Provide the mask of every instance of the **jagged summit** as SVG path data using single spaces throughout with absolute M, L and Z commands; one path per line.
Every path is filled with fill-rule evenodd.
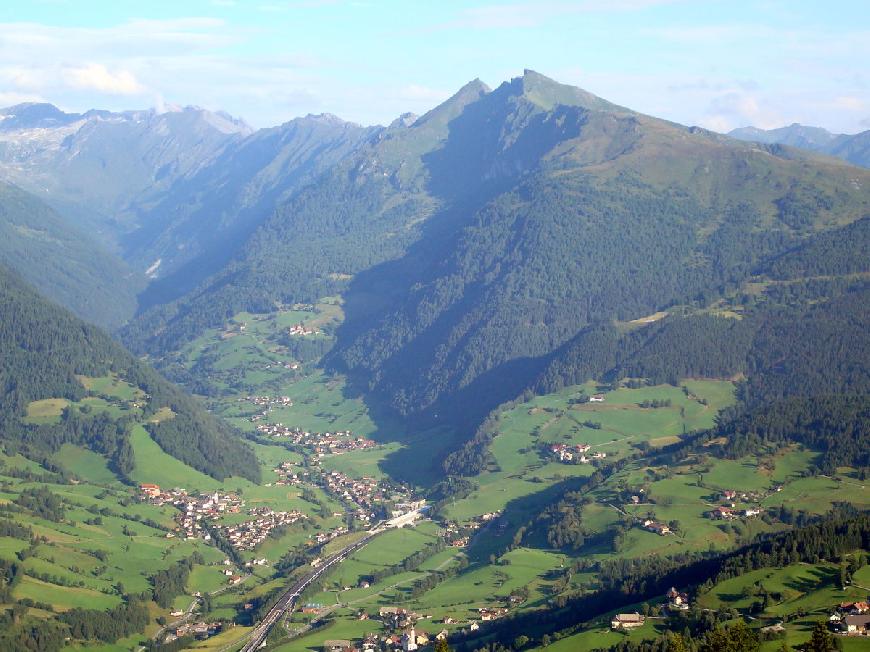
M 316 114 L 311 113 L 293 118 L 275 127 L 268 127 L 259 131 L 268 132 L 277 129 L 281 130 L 309 126 L 315 126 L 360 129 L 364 127 L 355 122 L 346 120 L 334 114 L 326 112 Z
M 413 125 L 419 127 L 431 122 L 445 122 L 457 116 L 467 106 L 477 101 L 485 95 L 491 92 L 490 88 L 477 77 L 461 87 L 456 93 L 439 105 L 422 116 Z
M 27 102 L 0 109 L 0 130 L 7 131 L 38 128 L 56 128 L 70 123 L 80 119 L 83 115 L 75 113 L 67 113 L 50 103 Z
M 870 130 L 853 134 L 833 133 L 823 128 L 794 123 L 790 125 L 768 130 L 750 126 L 735 129 L 727 134 L 730 138 L 767 144 L 779 144 L 813 151 L 834 156 L 863 167 L 870 167 Z
M 608 111 L 629 112 L 629 110 L 614 104 L 581 88 L 560 83 L 542 74 L 530 69 L 525 69 L 523 75 L 502 84 L 499 89 L 516 95 L 520 95 L 544 109 L 549 110 L 558 105 L 577 106 L 587 109 Z
M 407 112 L 402 114 L 390 123 L 389 128 L 395 128 L 410 127 L 418 120 L 419 116 L 411 112 Z
M 304 116 L 304 120 L 319 122 L 325 124 L 340 125 L 349 123 L 346 121 L 332 113 L 325 112 L 317 114 L 310 113 Z
M 121 120 L 162 119 L 166 116 L 192 116 L 200 119 L 220 132 L 227 134 L 249 134 L 254 131 L 243 119 L 235 117 L 224 111 L 212 111 L 198 106 L 190 105 L 185 106 L 169 104 L 156 108 L 115 112 L 102 109 L 91 109 L 83 113 L 67 112 L 50 103 L 38 102 L 27 102 L 0 109 L 0 131 L 11 132 L 32 129 L 54 129 L 82 121 L 99 120 Z
M 773 129 L 767 130 L 752 126 L 744 127 L 732 130 L 728 135 L 732 137 L 744 140 L 752 140 L 765 143 L 778 143 L 812 149 L 826 145 L 837 139 L 839 135 L 830 132 L 823 128 L 803 125 L 795 122 L 789 125 Z

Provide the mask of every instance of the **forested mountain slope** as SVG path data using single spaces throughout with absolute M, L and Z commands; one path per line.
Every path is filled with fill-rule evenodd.
M 257 479 L 259 468 L 251 452 L 237 437 L 229 426 L 210 415 L 192 398 L 137 360 L 105 334 L 42 298 L 15 275 L 0 267 L 0 359 L 0 431 L 7 451 L 21 449 L 36 457 L 54 452 L 65 442 L 84 445 L 107 456 L 121 476 L 131 470 L 133 463 L 128 431 L 135 421 L 141 421 L 164 450 L 193 467 L 220 479 L 233 475 Z M 130 394 L 128 409 L 118 411 L 100 402 L 84 402 L 87 387 L 98 382 L 121 383 Z
M 345 293 L 347 318 L 330 361 L 401 413 L 476 420 L 481 410 L 517 394 L 544 366 L 550 354 L 591 324 L 634 319 L 680 303 L 708 303 L 747 279 L 754 270 L 800 245 L 809 236 L 859 220 L 870 211 L 870 173 L 798 150 L 744 143 L 638 114 L 529 71 L 492 92 L 476 81 L 410 126 L 395 126 L 296 195 L 256 232 L 230 266 L 175 304 L 147 313 L 125 333 L 136 350 L 163 352 L 240 309 L 269 310 L 279 301 L 310 301 L 335 292 Z
M 728 135 L 736 139 L 771 144 L 781 144 L 832 155 L 857 165 L 870 168 L 870 130 L 854 134 L 834 134 L 822 128 L 793 124 L 788 126 L 769 130 L 765 130 L 754 127 L 745 127 L 732 130 Z
M 46 296 L 65 306 L 81 318 L 104 328 L 115 330 L 136 312 L 136 293 L 144 284 L 144 280 L 88 235 L 72 226 L 47 205 L 36 197 L 11 185 L 0 182 L 0 263 L 14 270 Z
M 142 226 L 124 239 L 125 256 L 137 268 L 148 269 L 155 265 L 152 275 L 156 280 L 141 298 L 143 307 L 173 299 L 193 289 L 199 282 L 225 265 L 253 230 L 273 213 L 277 206 L 377 133 L 380 127 L 365 128 L 329 115 L 309 115 L 277 127 L 259 130 L 247 138 L 231 142 L 220 154 L 202 168 L 178 180 L 157 202 L 143 210 L 139 220 Z

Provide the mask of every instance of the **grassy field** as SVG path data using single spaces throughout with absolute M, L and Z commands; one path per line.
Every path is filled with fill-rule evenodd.
M 535 648 L 544 649 L 548 652 L 590 652 L 597 649 L 606 649 L 625 641 L 629 641 L 637 643 L 647 640 L 653 640 L 663 633 L 655 627 L 654 621 L 648 621 L 644 625 L 629 632 L 617 632 L 610 629 L 608 625 L 604 624 L 595 627 L 581 633 L 566 637 L 553 643 L 545 648 Z
M 539 492 L 565 477 L 589 475 L 594 470 L 591 465 L 575 465 L 561 464 L 541 451 L 547 446 L 556 443 L 591 445 L 591 452 L 604 452 L 609 460 L 623 456 L 641 442 L 668 443 L 685 432 L 710 426 L 718 410 L 732 402 L 733 385 L 720 381 L 692 381 L 688 394 L 678 387 L 660 386 L 632 389 L 622 388 L 606 393 L 604 403 L 571 403 L 581 395 L 597 393 L 594 384 L 570 387 L 558 393 L 537 397 L 501 414 L 499 432 L 491 447 L 498 469 L 478 476 L 479 489 L 466 498 L 450 506 L 448 516 L 461 521 L 491 511 L 503 510 L 511 501 Z M 639 407 L 642 402 L 671 400 L 671 406 L 657 409 Z M 707 400 L 705 406 L 689 395 Z M 586 423 L 600 424 L 600 428 L 589 428 Z
M 88 391 L 98 395 L 113 397 L 126 401 L 144 398 L 144 392 L 140 389 L 118 378 L 114 373 L 108 376 L 100 377 L 77 376 L 78 380 Z
M 282 383 L 298 378 L 302 374 L 293 366 L 303 362 L 294 355 L 293 339 L 330 343 L 335 327 L 343 317 L 340 300 L 325 299 L 306 310 L 285 309 L 268 314 L 239 313 L 229 319 L 223 328 L 210 329 L 182 349 L 176 357 L 178 362 L 191 370 L 221 393 L 228 394 L 265 390 L 274 391 Z M 295 337 L 289 334 L 289 327 L 302 323 L 306 327 L 318 331 L 315 335 Z
M 58 423 L 63 411 L 70 403 L 67 399 L 57 398 L 50 398 L 30 402 L 27 406 L 26 411 L 25 423 L 39 424 Z
M 52 605 L 53 609 L 60 612 L 75 608 L 108 609 L 120 603 L 120 597 L 113 595 L 105 595 L 97 591 L 85 588 L 59 586 L 55 584 L 41 581 L 30 577 L 24 577 L 13 591 L 13 597 L 17 599 L 27 599 Z
M 135 465 L 130 477 L 138 483 L 153 483 L 168 487 L 183 487 L 191 489 L 210 490 L 218 488 L 221 484 L 214 479 L 195 470 L 164 452 L 142 426 L 135 426 L 131 435 L 131 443 L 134 451 Z
M 82 478 L 87 478 L 90 483 L 112 483 L 118 480 L 117 476 L 109 469 L 107 461 L 102 455 L 81 447 L 70 444 L 64 444 L 58 452 L 52 456 L 53 462 Z

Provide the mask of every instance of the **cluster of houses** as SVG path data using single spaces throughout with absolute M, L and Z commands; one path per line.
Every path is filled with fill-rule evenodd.
M 239 514 L 244 503 L 236 494 L 216 492 L 205 494 L 192 495 L 182 489 L 176 488 L 169 490 L 163 490 L 159 485 L 150 483 L 142 483 L 139 487 L 139 499 L 159 506 L 170 504 L 178 508 L 180 513 L 175 517 L 176 525 L 176 532 L 188 538 L 196 538 L 202 534 L 204 522 L 218 519 L 227 514 Z M 209 535 L 205 534 L 203 538 L 210 539 Z M 174 536 L 171 532 L 168 536 Z
M 318 532 L 318 533 L 308 541 L 310 545 L 322 545 L 338 537 L 348 533 L 348 529 L 344 526 L 340 526 L 331 530 Z M 315 564 L 312 561 L 312 565 L 319 565 L 319 563 Z
M 228 514 L 240 514 L 244 503 L 237 494 L 216 492 L 206 494 L 192 495 L 181 489 L 173 489 L 165 492 L 156 484 L 144 483 L 139 486 L 139 497 L 155 505 L 173 504 L 179 511 L 175 518 L 176 524 L 176 533 L 190 539 L 201 537 L 208 541 L 212 538 L 205 530 L 206 523 L 215 521 Z M 237 551 L 249 551 L 254 549 L 277 527 L 291 524 L 307 517 L 300 511 L 275 511 L 268 507 L 257 507 L 248 510 L 248 514 L 254 518 L 231 525 L 221 525 L 217 527 Z M 170 533 L 166 536 L 176 536 Z
M 279 423 L 273 424 L 261 424 L 257 426 L 257 431 L 261 434 L 278 438 L 288 438 L 292 443 L 309 449 L 318 457 L 322 457 L 328 454 L 338 454 L 351 451 L 370 449 L 376 447 L 377 443 L 370 439 L 354 435 L 351 431 L 315 432 L 304 430 L 297 427 L 289 427 Z
M 299 469 L 292 461 L 283 461 L 273 471 L 279 478 L 273 483 L 266 483 L 266 487 L 274 485 L 279 486 L 294 486 L 302 484 L 303 480 L 311 476 L 309 471 Z
M 612 630 L 621 631 L 629 630 L 643 626 L 646 620 L 645 616 L 635 612 L 633 613 L 623 613 L 615 614 L 611 619 L 610 626 Z M 679 591 L 672 586 L 665 595 L 665 605 L 667 609 L 673 612 L 687 611 L 690 607 L 690 599 L 687 593 Z
M 758 504 L 771 494 L 781 492 L 784 486 L 780 484 L 776 484 L 768 492 L 725 490 L 719 493 L 717 497 L 718 501 L 722 503 L 706 513 L 706 517 L 716 520 L 729 520 L 741 517 L 752 517 L 760 515 L 763 511 Z M 744 508 L 737 508 L 737 502 L 752 503 L 756 505 Z
M 411 493 L 369 476 L 353 478 L 342 472 L 333 470 L 320 473 L 319 484 L 330 495 L 347 504 L 353 505 L 356 509 L 355 517 L 366 524 L 379 515 L 389 502 L 394 505 L 389 515 L 395 518 L 421 507 L 425 502 L 414 499 Z
M 763 510 L 759 508 L 734 509 L 729 507 L 722 506 L 718 506 L 706 513 L 707 517 L 716 520 L 731 520 L 740 517 L 752 517 L 757 516 L 763 512 Z
M 198 623 L 183 624 L 179 625 L 169 632 L 164 639 L 164 643 L 169 643 L 177 639 L 191 636 L 199 640 L 204 640 L 216 635 L 223 631 L 224 625 L 220 622 L 207 623 L 205 622 L 196 622 Z
M 294 510 L 289 512 L 283 511 L 275 511 L 267 507 L 258 507 L 249 510 L 249 515 L 256 517 L 237 524 L 219 526 L 220 530 L 234 548 L 239 551 L 249 551 L 253 550 L 268 537 L 272 530 L 278 527 L 295 523 L 307 517 L 304 513 Z
M 479 617 L 481 621 L 492 621 L 502 617 L 508 613 L 508 609 L 504 607 L 483 607 L 478 609 Z
M 646 621 L 646 617 L 636 612 L 632 613 L 623 613 L 615 614 L 611 619 L 610 626 L 612 630 L 619 631 L 625 631 L 637 628 L 643 626 Z M 673 587 L 665 594 L 666 606 L 670 611 L 687 611 L 690 607 L 690 600 L 688 595 Z
M 829 617 L 829 625 L 831 629 L 840 634 L 851 636 L 870 636 L 870 604 L 866 601 L 860 601 L 858 602 L 845 602 L 840 604 Z
M 331 495 L 345 502 L 352 503 L 360 507 L 369 509 L 377 503 L 384 503 L 388 498 L 387 492 L 376 479 L 370 476 L 365 476 L 359 479 L 353 478 L 342 472 L 333 470 L 324 472 L 320 476 L 321 486 Z
M 464 548 L 469 545 L 472 531 L 479 528 L 479 524 L 472 528 L 468 525 L 461 525 L 455 522 L 446 522 L 443 532 L 443 535 L 447 544 L 452 547 L 457 548 Z
M 585 454 L 590 451 L 591 446 L 587 444 L 568 445 L 561 443 L 556 443 L 549 446 L 550 453 L 559 461 L 566 464 L 577 463 L 585 464 L 590 463 L 595 459 L 602 459 L 606 457 L 606 453 L 598 451 L 588 456 Z
M 323 643 L 323 652 L 365 652 L 369 651 L 404 652 L 412 652 L 416 650 L 430 649 L 437 642 L 448 638 L 451 634 L 446 627 L 433 634 L 416 628 L 417 621 L 425 617 L 401 607 L 395 606 L 386 606 L 380 608 L 376 618 L 380 620 L 388 633 L 384 634 L 369 633 L 359 641 L 343 640 L 328 640 Z M 509 611 L 505 608 L 484 607 L 478 610 L 480 620 L 494 620 L 505 615 Z M 454 633 L 467 634 L 481 629 L 478 621 L 472 620 L 462 629 Z M 314 614 L 318 612 L 321 605 L 307 605 L 301 611 Z M 456 621 L 450 617 L 444 617 L 442 621 L 443 625 L 455 625 Z M 369 620 L 369 615 L 364 611 L 360 611 L 358 620 Z
M 245 400 L 257 406 L 264 407 L 276 406 L 281 407 L 291 407 L 293 403 L 292 399 L 288 396 L 278 396 L 274 397 L 266 396 L 246 396 Z
M 470 521 L 462 523 L 452 522 L 446 522 L 444 529 L 443 534 L 448 545 L 457 548 L 463 548 L 468 546 L 472 535 L 476 531 L 487 525 L 497 522 L 501 514 L 500 510 L 483 514 L 475 517 Z
M 320 333 L 320 331 L 314 328 L 307 326 L 302 322 L 300 322 L 291 326 L 288 330 L 289 335 L 294 336 L 307 336 L 316 335 Z
M 410 652 L 423 649 L 430 645 L 434 641 L 445 639 L 449 636 L 446 629 L 431 637 L 425 632 L 417 631 L 412 627 L 401 634 L 378 635 L 373 633 L 365 636 L 358 645 L 349 640 L 328 640 L 324 642 L 323 647 L 324 652 L 364 652 L 382 650 L 389 652 Z
M 202 534 L 207 522 L 216 520 L 227 514 L 238 514 L 245 503 L 235 494 L 214 492 L 209 494 L 187 495 L 172 502 L 181 512 L 175 518 L 177 526 L 176 530 L 188 538 L 194 538 L 201 536 L 207 540 L 211 539 L 209 534 Z

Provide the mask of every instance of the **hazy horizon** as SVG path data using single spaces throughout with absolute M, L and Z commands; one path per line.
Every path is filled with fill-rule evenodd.
M 857 62 L 870 59 L 870 6 L 850 1 L 821 6 L 808 2 L 707 2 L 702 5 L 675 0 L 580 1 L 422 4 L 308 1 L 240 3 L 233 0 L 198 0 L 184 3 L 155 2 L 148 5 L 53 2 L 49 13 L 41 3 L 0 8 L 0 106 L 43 100 L 73 113 L 95 108 L 112 110 L 191 105 L 228 112 L 257 128 L 273 126 L 307 114 L 331 113 L 356 124 L 387 124 L 404 112 L 422 113 L 446 99 L 470 79 L 479 78 L 493 88 L 528 68 L 646 114 L 722 132 L 749 125 L 767 129 L 798 123 L 840 133 L 856 133 L 870 128 L 870 80 Z

